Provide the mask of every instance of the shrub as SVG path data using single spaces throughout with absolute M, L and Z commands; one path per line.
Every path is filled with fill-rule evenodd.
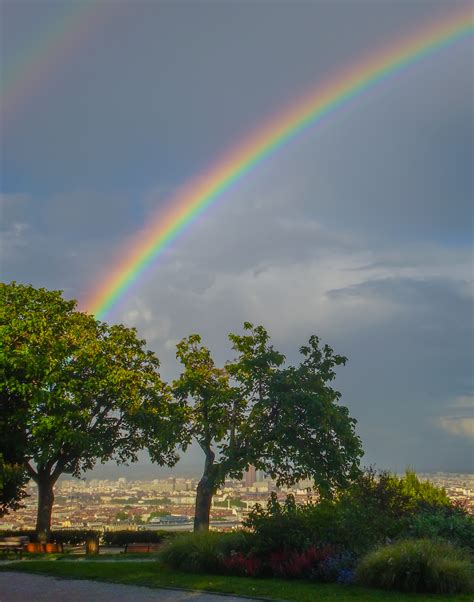
M 422 510 L 411 518 L 407 531 L 407 535 L 417 538 L 444 539 L 463 547 L 469 548 L 474 552 L 474 517 L 470 515 L 459 504 L 441 508 L 430 508 Z
M 72 529 L 70 530 L 61 530 L 57 531 L 55 530 L 51 532 L 51 541 L 58 543 L 66 544 L 71 545 L 80 545 L 85 544 L 87 538 L 93 535 L 100 537 L 101 533 L 97 531 L 84 529 Z
M 229 533 L 208 532 L 180 535 L 166 546 L 161 553 L 161 558 L 164 563 L 173 568 L 196 572 L 221 572 L 223 567 L 222 559 L 232 556 L 232 552 L 247 552 L 249 547 L 248 535 L 241 531 Z
M 347 489 L 336 493 L 332 498 L 322 499 L 319 503 L 297 504 L 293 496 L 289 495 L 284 503 L 279 502 L 276 493 L 272 495 L 265 509 L 258 504 L 249 515 L 245 525 L 256 534 L 255 552 L 259 555 L 288 550 L 302 551 L 314 545 L 332 544 L 360 555 L 387 540 L 410 534 L 411 520 L 421 512 L 450 512 L 452 506 L 444 491 L 427 482 L 420 482 L 413 472 L 407 472 L 403 479 L 386 472 L 377 473 L 372 469 L 368 469 Z
M 352 583 L 354 576 L 354 569 L 356 562 L 356 558 L 354 554 L 348 551 L 341 551 L 331 554 L 322 560 L 313 573 L 311 577 L 317 581 L 330 583 L 331 582 L 336 582 L 345 584 Z
M 257 555 L 266 556 L 272 553 L 286 550 L 297 551 L 303 551 L 313 544 L 314 529 L 308 528 L 311 520 L 311 514 L 316 508 L 312 505 L 304 506 L 296 504 L 294 496 L 289 494 L 283 504 L 279 502 L 276 493 L 272 493 L 265 509 L 257 503 L 243 524 L 255 533 L 254 544 L 254 551 Z
M 217 562 L 225 573 L 247 576 L 269 576 L 289 579 L 314 577 L 322 563 L 336 553 L 332 546 L 317 547 L 312 546 L 303 551 L 285 550 L 273 552 L 268 556 L 257 556 L 253 550 L 246 553 L 233 550 L 228 556 L 217 556 Z M 338 578 L 338 573 L 334 579 Z
M 225 557 L 220 560 L 221 564 L 226 573 L 235 574 L 241 576 L 245 576 L 256 577 L 263 573 L 263 566 L 262 561 L 254 556 L 250 556 L 240 552 L 232 552 L 230 556 Z
M 273 576 L 284 578 L 298 578 L 309 577 L 315 574 L 321 564 L 325 562 L 335 552 L 333 547 L 329 546 L 320 547 L 312 546 L 301 552 L 295 551 L 287 551 L 275 552 L 269 556 L 269 567 Z
M 14 537 L 25 536 L 29 537 L 29 542 L 37 542 L 36 534 L 36 530 L 0 530 L 0 537 Z
M 361 560 L 356 570 L 356 581 L 363 585 L 391 590 L 399 590 L 407 592 L 450 594 L 473 591 L 472 568 L 466 553 L 449 543 L 437 542 L 426 539 L 406 539 L 391 545 L 381 547 L 371 552 Z
M 105 531 L 103 534 L 103 541 L 105 545 L 114 546 L 123 546 L 132 543 L 160 543 L 174 536 L 174 532 L 159 531 L 153 530 L 140 530 L 136 531 L 130 530 L 122 530 L 118 531 Z
M 52 542 L 73 545 L 81 545 L 85 543 L 88 536 L 95 533 L 99 534 L 99 532 L 85 529 L 65 529 L 61 530 L 55 530 L 51 531 L 51 536 L 50 538 Z M 30 542 L 37 542 L 37 534 L 35 530 L 24 530 L 20 531 L 0 531 L 0 536 L 20 536 L 24 535 L 29 537 Z

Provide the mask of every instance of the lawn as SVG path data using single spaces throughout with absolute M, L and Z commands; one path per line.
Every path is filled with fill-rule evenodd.
M 120 560 L 113 562 L 102 562 L 87 560 L 57 560 L 26 560 L 0 566 L 0 570 L 14 570 L 51 575 L 59 577 L 97 580 L 153 587 L 169 587 L 220 592 L 259 597 L 276 600 L 285 600 L 297 602 L 320 602 L 335 601 L 340 602 L 356 600 L 406 602 L 416 600 L 446 600 L 472 602 L 472 595 L 443 596 L 435 595 L 413 595 L 375 590 L 358 587 L 329 584 L 321 584 L 299 581 L 289 581 L 274 579 L 258 579 L 205 574 L 192 574 L 171 570 L 163 566 L 159 561 L 143 562 L 132 562 Z

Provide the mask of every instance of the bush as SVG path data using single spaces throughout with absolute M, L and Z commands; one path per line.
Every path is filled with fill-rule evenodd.
M 36 534 L 36 530 L 0 530 L 0 537 L 16 537 L 25 536 L 29 537 L 29 541 L 36 543 L 37 541 Z
M 263 568 L 262 561 L 254 556 L 248 555 L 241 552 L 232 552 L 229 556 L 222 558 L 220 562 L 225 572 L 228 573 L 243 576 L 257 577 L 263 573 Z
M 319 570 L 328 559 L 333 559 L 331 580 L 337 581 L 348 567 L 347 558 L 332 546 L 313 546 L 301 551 L 287 549 L 273 552 L 267 555 L 256 552 L 256 539 L 253 534 L 243 531 L 230 533 L 195 533 L 178 536 L 162 550 L 160 557 L 165 564 L 176 569 L 195 572 L 211 572 L 255 577 L 262 576 L 270 576 L 289 579 L 300 578 L 309 578 L 318 579 L 324 572 L 325 580 L 330 580 L 328 570 Z
M 276 493 L 272 493 L 265 509 L 258 504 L 252 510 L 243 525 L 251 529 L 255 535 L 253 551 L 259 556 L 267 556 L 273 553 L 278 553 L 286 550 L 302 552 L 311 546 L 314 542 L 314 530 L 310 524 L 316 509 L 314 505 L 303 506 L 296 503 L 293 495 L 288 495 L 284 503 L 279 502 Z
M 302 551 L 314 545 L 334 545 L 360 555 L 387 540 L 410 534 L 411 520 L 421 512 L 449 513 L 453 507 L 444 491 L 427 482 L 420 482 L 414 473 L 408 471 L 402 479 L 387 472 L 376 473 L 373 469 L 368 469 L 347 489 L 336 493 L 332 498 L 323 499 L 318 503 L 296 504 L 293 496 L 289 495 L 284 503 L 279 502 L 276 494 L 272 494 L 266 508 L 256 505 L 244 524 L 256 534 L 255 552 L 259 555 L 287 550 Z
M 164 563 L 173 568 L 196 572 L 222 572 L 223 566 L 222 559 L 230 557 L 232 553 L 247 552 L 249 548 L 248 535 L 241 531 L 229 533 L 208 532 L 180 535 L 167 545 L 161 553 L 161 558 Z
M 58 543 L 66 544 L 71 545 L 80 545 L 85 544 L 87 538 L 94 535 L 100 538 L 101 532 L 92 530 L 80 529 L 73 529 L 69 530 L 51 531 L 51 541 Z
M 118 531 L 105 531 L 103 534 L 102 539 L 105 545 L 114 546 L 123 546 L 132 543 L 153 543 L 155 544 L 160 543 L 176 535 L 174 532 L 159 531 L 153 530 L 140 530 L 136 531 L 130 530 L 122 530 Z
M 472 570 L 468 555 L 463 551 L 449 543 L 437 542 L 427 539 L 409 540 L 400 541 L 391 545 L 381 547 L 370 553 L 361 560 L 356 570 L 356 581 L 362 585 L 391 590 L 398 590 L 406 592 L 450 594 L 473 591 Z
M 51 542 L 72 545 L 80 545 L 85 544 L 87 537 L 95 533 L 100 536 L 100 532 L 84 529 L 66 529 L 62 530 L 52 530 L 50 538 Z M 35 530 L 23 530 L 21 531 L 0 531 L 0 536 L 28 536 L 31 543 L 32 542 L 37 542 L 37 534 Z
M 308 578 L 316 574 L 320 566 L 328 560 L 335 552 L 334 548 L 330 546 L 318 547 L 312 546 L 301 552 L 291 551 L 275 552 L 271 554 L 268 563 L 272 576 L 283 578 Z
M 334 582 L 345 584 L 352 583 L 354 578 L 354 570 L 356 562 L 356 558 L 354 554 L 348 551 L 340 551 L 335 553 L 331 554 L 320 562 L 315 571 L 313 571 L 312 578 L 317 581 L 329 583 Z
M 421 511 L 413 516 L 410 521 L 407 531 L 407 535 L 417 538 L 444 539 L 460 546 L 470 548 L 474 552 L 474 517 L 466 512 L 461 506 L 452 505 L 452 506 L 440 508 L 430 508 Z

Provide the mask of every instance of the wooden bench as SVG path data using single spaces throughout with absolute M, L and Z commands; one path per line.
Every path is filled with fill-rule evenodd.
M 149 553 L 157 551 L 159 545 L 150 543 L 129 543 L 125 544 L 124 553 Z
M 25 545 L 29 543 L 29 536 L 10 536 L 8 537 L 0 537 L 0 551 L 6 553 L 10 552 L 14 552 L 17 556 L 19 554 L 21 555 L 24 549 Z

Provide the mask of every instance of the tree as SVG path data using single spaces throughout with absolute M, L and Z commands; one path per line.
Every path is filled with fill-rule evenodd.
M 173 384 L 174 394 L 179 401 L 187 404 L 187 416 L 183 447 L 195 440 L 204 452 L 205 460 L 203 474 L 197 488 L 194 529 L 208 530 L 212 496 L 227 477 L 242 478 L 242 473 L 251 465 L 268 473 L 280 484 L 291 484 L 306 478 L 312 478 L 321 493 L 328 493 L 336 487 L 344 486 L 359 474 L 359 459 L 362 454 L 361 443 L 354 431 L 355 420 L 349 417 L 347 408 L 338 404 L 341 395 L 328 384 L 335 378 L 335 367 L 346 363 L 345 357 L 334 354 L 329 346 L 320 347 L 319 338 L 311 336 L 308 344 L 300 349 L 303 359 L 297 367 L 286 365 L 284 356 L 269 345 L 269 336 L 263 327 L 244 323 L 244 335 L 229 334 L 229 338 L 237 355 L 236 359 L 221 368 L 216 367 L 208 349 L 202 345 L 200 335 L 192 335 L 182 340 L 177 347 L 177 356 L 184 367 L 182 374 Z
M 0 518 L 12 510 L 16 510 L 22 506 L 21 501 L 26 495 L 25 486 L 29 480 L 23 464 L 24 443 L 25 443 L 22 426 L 19 422 L 12 421 L 11 417 L 19 406 L 20 400 L 13 396 L 9 397 L 3 394 L 0 397 Z
M 55 484 L 62 472 L 77 476 L 94 466 L 97 460 L 103 462 L 113 458 L 120 462 L 134 461 L 138 451 L 146 445 L 152 450 L 156 462 L 172 464 L 177 460 L 174 448 L 180 429 L 180 409 L 158 374 L 159 361 L 154 354 L 144 348 L 145 341 L 138 339 L 135 330 L 119 325 L 110 326 L 76 310 L 76 301 L 65 301 L 59 293 L 13 283 L 0 287 L 0 324 L 3 346 L 0 358 L 0 398 L 4 409 L 7 403 L 9 408 L 1 429 L 17 425 L 17 437 L 21 442 L 23 467 L 38 486 L 37 533 L 45 538 L 49 536 Z
M 24 467 L 20 464 L 16 462 L 12 462 L 5 458 L 3 454 L 0 454 L 0 518 L 7 514 L 12 510 L 16 510 L 22 507 L 21 501 L 26 495 L 25 486 L 28 480 Z

